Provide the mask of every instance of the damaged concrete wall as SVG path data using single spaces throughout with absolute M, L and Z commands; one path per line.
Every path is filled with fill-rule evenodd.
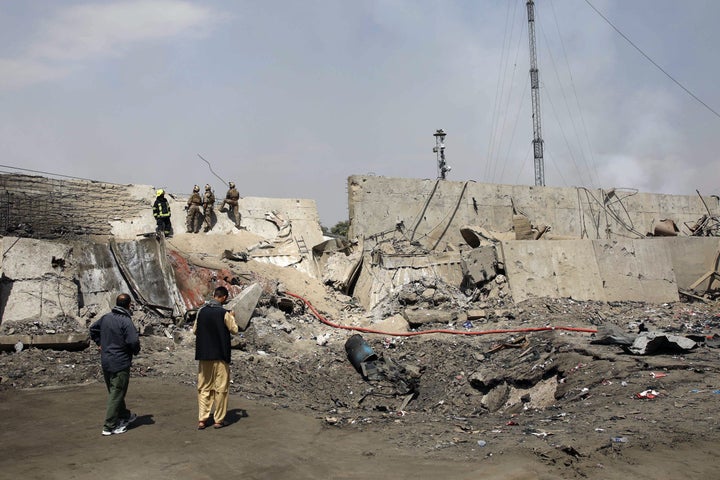
M 482 247 L 460 252 L 431 253 L 426 255 L 388 255 L 377 251 L 364 254 L 360 275 L 354 287 L 353 294 L 365 308 L 371 309 L 407 284 L 424 279 L 436 279 L 458 288 L 465 288 L 464 281 L 481 285 L 495 278 L 498 266 L 503 264 L 514 302 L 521 302 L 530 298 L 570 298 L 583 301 L 642 301 L 656 303 L 675 302 L 679 300 L 679 290 L 685 290 L 706 272 L 717 268 L 719 241 L 715 238 L 666 238 L 608 240 L 506 241 L 500 242 L 497 250 L 493 247 Z
M 102 311 L 114 305 L 115 297 L 122 292 L 132 293 L 138 303 L 161 311 L 165 316 L 180 317 L 185 311 L 177 289 L 173 271 L 168 262 L 164 244 L 153 237 L 136 241 L 109 244 L 71 241 L 55 241 L 36 239 L 5 237 L 1 240 L 3 251 L 0 285 L 0 323 L 5 327 L 8 323 L 25 321 L 48 322 L 60 318 L 70 318 L 82 323 L 80 309 L 96 304 Z
M 400 227 L 408 238 L 421 244 L 428 249 L 443 248 L 447 243 L 456 244 L 464 242 L 459 229 L 465 225 L 476 225 L 500 232 L 509 231 L 513 225 L 513 207 L 526 214 L 534 225 L 549 225 L 553 235 L 595 239 L 634 237 L 639 238 L 652 230 L 655 222 L 668 218 L 674 220 L 683 232 L 688 232 L 684 222 L 694 222 L 707 212 L 699 196 L 687 196 L 652 194 L 621 190 L 590 190 L 582 188 L 565 188 L 491 184 L 366 176 L 355 175 L 348 178 L 348 187 L 350 222 L 350 236 L 367 239 L 376 236 L 380 237 Z M 715 215 L 720 211 L 718 199 L 714 197 L 702 197 Z
M 78 286 L 66 271 L 73 249 L 71 245 L 42 240 L 22 238 L 4 237 L 2 241 L 3 254 L 2 275 L 0 282 L 0 318 L 2 322 L 33 320 L 38 321 L 60 317 L 76 317 L 78 312 Z
M 292 267 L 314 278 L 319 278 L 320 273 L 312 255 L 312 247 L 324 241 L 315 201 L 304 199 L 275 199 L 252 197 L 247 197 L 239 199 L 239 209 L 242 216 L 241 225 L 249 231 L 269 240 L 251 251 L 251 255 L 254 260 L 282 267 Z
M 0 179 L 0 234 L 41 238 L 57 238 L 67 234 L 112 235 L 119 239 L 134 239 L 137 235 L 155 231 L 156 222 L 152 215 L 152 204 L 155 199 L 155 187 L 147 185 L 125 185 L 73 179 L 53 179 L 44 177 L 18 174 L 1 174 Z M 292 235 L 289 240 L 306 244 L 309 248 L 323 241 L 315 200 L 250 197 L 244 197 L 239 202 L 243 226 L 249 231 L 269 239 L 274 239 L 282 229 L 267 219 L 269 213 L 276 212 L 280 218 L 285 219 Z M 175 233 L 185 232 L 187 196 L 166 193 L 171 209 L 171 222 Z M 216 209 L 217 223 L 213 231 L 217 233 L 230 233 L 234 228 L 231 219 L 225 214 L 218 211 L 223 196 L 217 195 Z
M 562 298 L 566 297 L 578 300 L 670 302 L 679 301 L 678 289 L 685 289 L 710 268 L 718 247 L 718 240 L 711 238 L 656 238 L 641 240 L 626 239 L 620 240 L 562 240 L 550 242 L 528 241 L 501 242 L 502 255 L 514 301 L 521 301 L 534 297 Z
M 47 238 L 54 238 L 68 233 L 79 234 L 106 235 L 111 233 L 112 222 L 134 217 L 143 209 L 148 209 L 152 196 L 152 188 L 148 186 L 121 185 L 99 182 L 68 179 L 60 180 L 37 176 L 14 174 L 2 174 L 0 178 L 0 233 Z
M 396 292 L 398 288 L 409 283 L 425 279 L 442 279 L 445 283 L 458 287 L 462 284 L 463 277 L 461 256 L 459 252 L 446 252 L 442 253 L 423 255 L 398 255 L 377 253 L 373 256 L 367 253 L 363 258 L 363 265 L 354 290 L 354 295 L 366 309 L 371 309 L 378 304 L 386 297 Z

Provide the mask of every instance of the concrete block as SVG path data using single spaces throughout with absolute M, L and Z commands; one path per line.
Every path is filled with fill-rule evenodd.
M 397 314 L 377 322 L 373 323 L 372 327 L 373 329 L 389 333 L 406 333 L 409 329 L 409 325 L 406 319 L 401 314 Z
M 512 241 L 501 243 L 501 249 L 511 290 L 515 301 L 520 302 L 532 297 L 543 297 L 556 298 L 560 296 L 555 278 L 554 267 L 551 256 L 554 242 L 534 241 Z
M 603 283 L 601 287 L 607 301 L 643 301 L 660 303 L 678 301 L 679 297 L 676 283 L 668 250 L 663 248 L 661 243 L 645 240 L 594 241 L 595 256 Z
M 492 279 L 497 275 L 498 263 L 496 250 L 494 246 L 485 246 L 466 251 L 461 253 L 461 267 L 464 276 L 474 284 L 482 283 Z
M 262 294 L 262 286 L 258 283 L 253 283 L 228 302 L 226 307 L 234 312 L 235 318 L 240 330 L 244 331 L 248 326 L 254 310 Z
M 488 315 L 486 310 L 482 309 L 471 309 L 466 312 L 467 318 L 469 320 L 486 319 Z
M 88 334 L 82 334 L 72 333 L 70 334 L 27 335 L 4 335 L 0 336 L 0 351 L 11 351 L 18 342 L 22 343 L 24 348 L 32 347 L 39 348 L 61 350 L 82 350 L 88 347 L 90 341 Z
M 613 241 L 594 241 L 578 240 L 501 242 L 502 253 L 513 298 L 517 302 L 533 297 L 547 297 L 552 298 L 565 297 L 579 300 L 671 302 L 679 300 L 676 281 L 669 252 L 658 239 L 626 240 Z
M 720 267 L 720 265 L 715 265 L 715 260 L 720 248 L 720 239 L 713 237 L 676 237 L 674 238 L 662 238 L 650 239 L 654 242 L 660 242 L 669 252 L 675 277 L 679 289 L 686 289 L 706 273 Z M 707 288 L 708 282 L 701 285 L 697 289 Z
M 452 312 L 441 310 L 430 310 L 420 309 L 416 310 L 406 309 L 401 313 L 407 322 L 413 329 L 425 324 L 436 323 L 447 324 L 456 319 Z

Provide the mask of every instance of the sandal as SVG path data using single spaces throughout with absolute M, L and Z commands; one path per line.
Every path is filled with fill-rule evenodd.
M 228 425 L 224 420 L 223 422 L 217 423 L 216 422 L 213 426 L 214 429 L 219 429 L 224 427 Z
M 198 430 L 202 430 L 206 428 L 208 426 L 203 422 L 202 421 L 198 423 L 198 427 L 197 428 Z

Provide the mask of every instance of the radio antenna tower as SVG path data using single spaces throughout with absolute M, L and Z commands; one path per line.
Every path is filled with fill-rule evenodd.
M 528 31 L 530 54 L 530 72 L 533 126 L 533 139 L 535 182 L 535 186 L 545 186 L 543 150 L 543 143 L 541 131 L 540 98 L 539 100 L 539 76 L 537 64 L 535 33 L 535 24 L 534 1 L 528 0 L 526 4 L 527 8 L 528 22 Z

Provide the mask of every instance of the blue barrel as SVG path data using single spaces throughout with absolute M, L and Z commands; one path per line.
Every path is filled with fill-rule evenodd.
M 354 334 L 345 342 L 345 348 L 348 358 L 357 371 L 362 375 L 362 370 L 361 363 L 369 361 L 376 360 L 377 356 L 370 346 L 360 334 Z

